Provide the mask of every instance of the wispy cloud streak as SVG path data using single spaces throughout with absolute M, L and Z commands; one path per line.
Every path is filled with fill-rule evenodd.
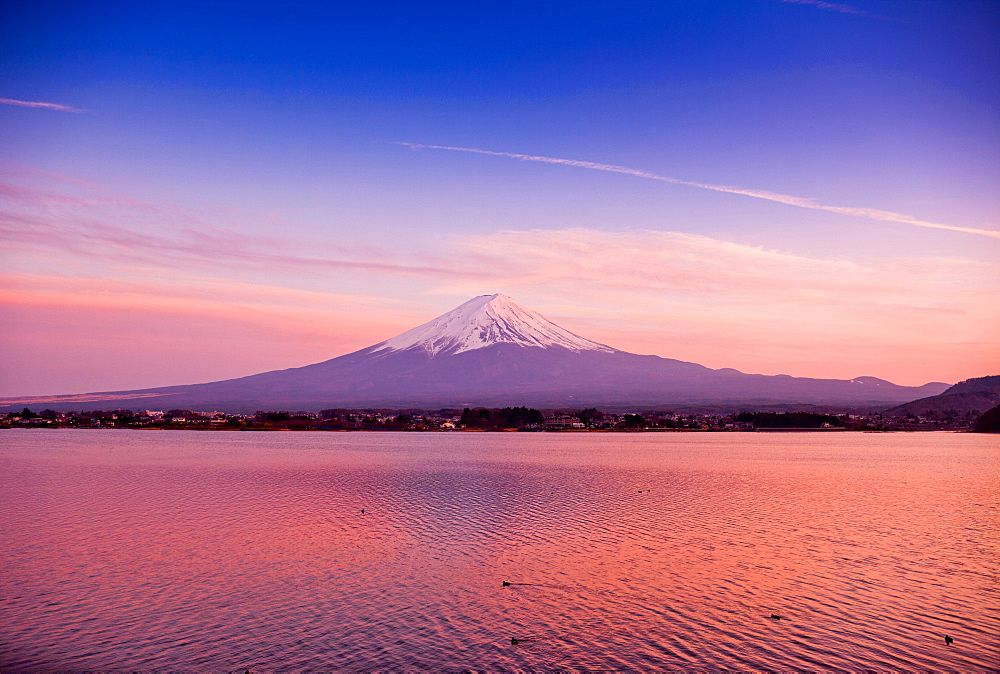
M 0 104 L 10 105 L 23 107 L 40 108 L 75 113 L 84 113 L 84 110 L 59 104 L 47 102 L 29 101 L 25 101 L 14 99 L 4 98 L 0 98 Z
M 459 147 L 400 142 L 396 143 L 414 149 L 431 149 L 464 152 L 510 158 L 519 160 L 561 165 L 622 174 L 673 184 L 767 200 L 798 207 L 881 221 L 900 223 L 914 226 L 960 232 L 1000 239 L 1000 231 L 988 230 L 924 221 L 909 215 L 871 208 L 831 206 L 818 203 L 812 199 L 765 191 L 732 186 L 724 186 L 690 181 L 659 175 L 628 167 L 577 160 Z
M 31 215 L 27 216 L 0 210 L 0 250 L 23 250 L 29 246 L 61 251 L 69 254 L 125 262 L 164 266 L 186 267 L 201 264 L 292 269 L 341 270 L 368 273 L 379 273 L 418 277 L 451 276 L 457 272 L 446 267 L 379 260 L 357 260 L 301 255 L 290 252 L 281 252 L 284 242 L 275 238 L 246 236 L 234 231 L 214 228 L 199 231 L 185 229 L 170 236 L 158 236 L 83 218 L 73 218 L 64 223 Z
M 851 6 L 838 3 L 827 2 L 823 0 L 780 0 L 783 2 L 791 4 L 807 5 L 816 7 L 822 9 L 859 16 L 863 16 L 881 19 L 886 19 L 889 17 L 883 17 Z

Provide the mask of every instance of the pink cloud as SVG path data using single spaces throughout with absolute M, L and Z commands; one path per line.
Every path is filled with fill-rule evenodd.
M 28 206 L 26 212 L 0 211 L 0 236 L 6 238 L 8 247 L 46 248 L 77 255 L 87 255 L 97 259 L 177 266 L 183 268 L 210 265 L 246 266 L 290 269 L 335 270 L 395 274 L 405 276 L 430 276 L 451 274 L 451 269 L 433 264 L 417 264 L 379 259 L 352 259 L 294 253 L 287 238 L 248 235 L 230 229 L 220 228 L 191 216 L 185 216 L 192 226 L 166 233 L 156 233 L 107 222 L 128 223 L 131 218 L 109 210 L 158 210 L 146 204 L 124 200 L 104 201 L 48 193 L 10 185 L 0 185 L 0 194 Z M 55 207 L 68 207 L 66 211 L 52 212 Z

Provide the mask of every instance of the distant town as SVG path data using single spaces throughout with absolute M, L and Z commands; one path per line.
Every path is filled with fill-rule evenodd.
M 253 414 L 229 414 L 221 412 L 174 409 L 165 411 L 123 409 L 59 412 L 48 409 L 35 412 L 27 408 L 0 417 L 0 428 L 92 428 L 171 429 L 217 431 L 396 431 L 423 432 L 472 431 L 571 432 L 644 432 L 693 431 L 728 432 L 795 431 L 972 431 L 979 414 L 959 414 L 922 417 L 909 413 L 902 416 L 889 416 L 879 412 L 828 414 L 812 412 L 742 412 L 726 414 L 677 413 L 666 410 L 639 410 L 629 413 L 606 413 L 594 408 L 579 410 L 541 410 L 524 407 L 478 408 L 435 410 L 329 409 L 318 412 L 260 411 Z

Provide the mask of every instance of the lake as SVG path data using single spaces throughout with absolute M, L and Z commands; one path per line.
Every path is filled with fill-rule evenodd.
M 1000 666 L 1000 437 L 957 433 L 286 433 L 19 429 L 0 433 L 0 555 L 0 669 L 122 670 L 425 669 L 839 669 L 982 670 Z

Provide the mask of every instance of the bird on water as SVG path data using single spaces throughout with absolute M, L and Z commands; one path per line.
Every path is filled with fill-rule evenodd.
M 502 580 L 502 586 L 505 587 L 509 586 L 512 584 L 509 582 L 504 580 L 503 582 Z
M 781 616 L 778 615 L 774 613 L 773 613 L 768 617 L 771 619 L 777 620 L 781 620 L 782 619 Z
M 950 645 L 953 643 L 954 639 L 948 635 L 945 635 L 944 639 L 946 644 L 946 645 Z

